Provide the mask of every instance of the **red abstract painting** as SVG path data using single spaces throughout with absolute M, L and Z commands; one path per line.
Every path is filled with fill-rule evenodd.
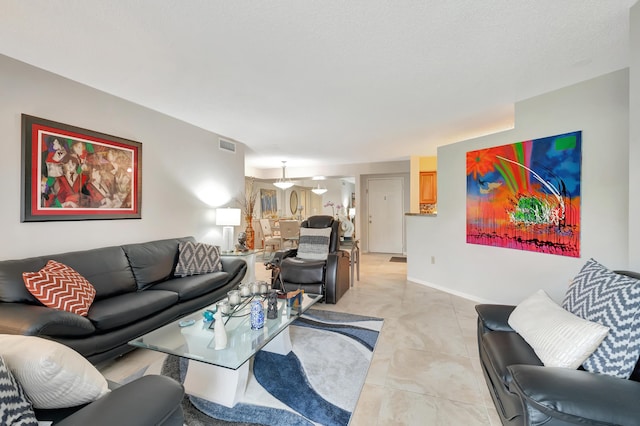
M 478 244 L 574 257 L 580 257 L 581 131 L 564 134 L 468 152 L 466 156 L 467 174 L 467 243 Z

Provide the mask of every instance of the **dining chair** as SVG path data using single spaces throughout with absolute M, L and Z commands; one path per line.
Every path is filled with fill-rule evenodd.
M 274 236 L 269 219 L 260 219 L 261 230 L 263 235 L 263 246 L 264 250 L 263 255 L 263 260 L 266 256 L 268 246 L 272 248 L 272 253 L 281 247 L 281 241 L 280 237 Z
M 280 220 L 279 224 L 280 230 L 281 246 L 284 250 L 285 243 L 290 242 L 292 247 L 298 247 L 300 228 L 300 223 L 296 220 Z

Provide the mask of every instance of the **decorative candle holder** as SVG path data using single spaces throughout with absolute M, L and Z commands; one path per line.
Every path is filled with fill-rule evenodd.
M 235 306 L 240 304 L 241 303 L 241 299 L 240 292 L 237 290 L 232 290 L 228 292 L 229 303 L 231 306 Z
M 247 297 L 251 295 L 251 290 L 249 285 L 245 284 L 241 284 L 239 287 L 240 295 L 243 297 Z
M 226 300 L 222 300 L 216 303 L 217 311 L 218 311 L 225 315 L 229 313 L 230 309 L 229 302 Z

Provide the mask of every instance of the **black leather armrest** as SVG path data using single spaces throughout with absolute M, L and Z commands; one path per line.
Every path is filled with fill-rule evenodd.
M 279 265 L 284 258 L 297 256 L 297 248 L 290 248 L 292 249 L 280 250 L 276 251 L 271 261 L 266 263 L 272 263 L 276 265 Z
M 533 425 L 575 424 L 626 425 L 638 424 L 640 417 L 640 383 L 605 375 L 570 369 L 523 365 L 508 366 L 513 379 L 508 389 L 518 394 L 523 401 L 525 409 L 526 424 Z
M 488 329 L 496 331 L 515 331 L 508 325 L 508 319 L 515 307 L 516 306 L 508 305 L 481 304 L 475 306 L 476 311 L 480 320 L 484 326 Z
M 56 424 L 62 426 L 88 425 L 97 426 L 109 426 L 170 425 L 183 425 L 183 419 L 181 405 L 184 394 L 184 388 L 178 382 L 165 376 L 155 375 L 150 375 L 142 377 L 116 389 L 88 405 Z
M 230 275 L 234 276 L 238 274 L 246 264 L 246 263 L 242 258 L 238 257 L 224 256 L 224 255 L 220 257 L 222 266 L 222 270 L 229 273 Z
M 42 306 L 19 303 L 0 303 L 0 333 L 40 336 L 44 335 L 49 336 L 85 336 L 95 333 L 95 329 L 91 321 L 85 317 L 75 314 Z
M 325 302 L 334 304 L 338 302 L 338 297 L 349 288 L 349 280 L 348 269 L 350 260 L 350 256 L 349 252 L 339 250 L 328 254 L 326 266 L 325 287 Z

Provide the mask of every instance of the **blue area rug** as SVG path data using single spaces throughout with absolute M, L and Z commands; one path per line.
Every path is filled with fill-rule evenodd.
M 347 425 L 355 408 L 367 374 L 383 320 L 378 318 L 311 309 L 289 327 L 293 350 L 285 356 L 265 351 L 258 352 L 254 358 L 253 370 L 244 399 L 233 408 L 228 408 L 197 397 L 188 396 L 190 404 L 210 419 L 209 423 L 189 412 L 189 407 L 184 407 L 187 425 L 215 424 L 214 419 L 224 424 L 301 425 Z M 171 375 L 167 363 L 173 363 L 179 367 L 179 376 L 182 381 L 189 363 L 185 360 L 168 356 L 163 374 Z

